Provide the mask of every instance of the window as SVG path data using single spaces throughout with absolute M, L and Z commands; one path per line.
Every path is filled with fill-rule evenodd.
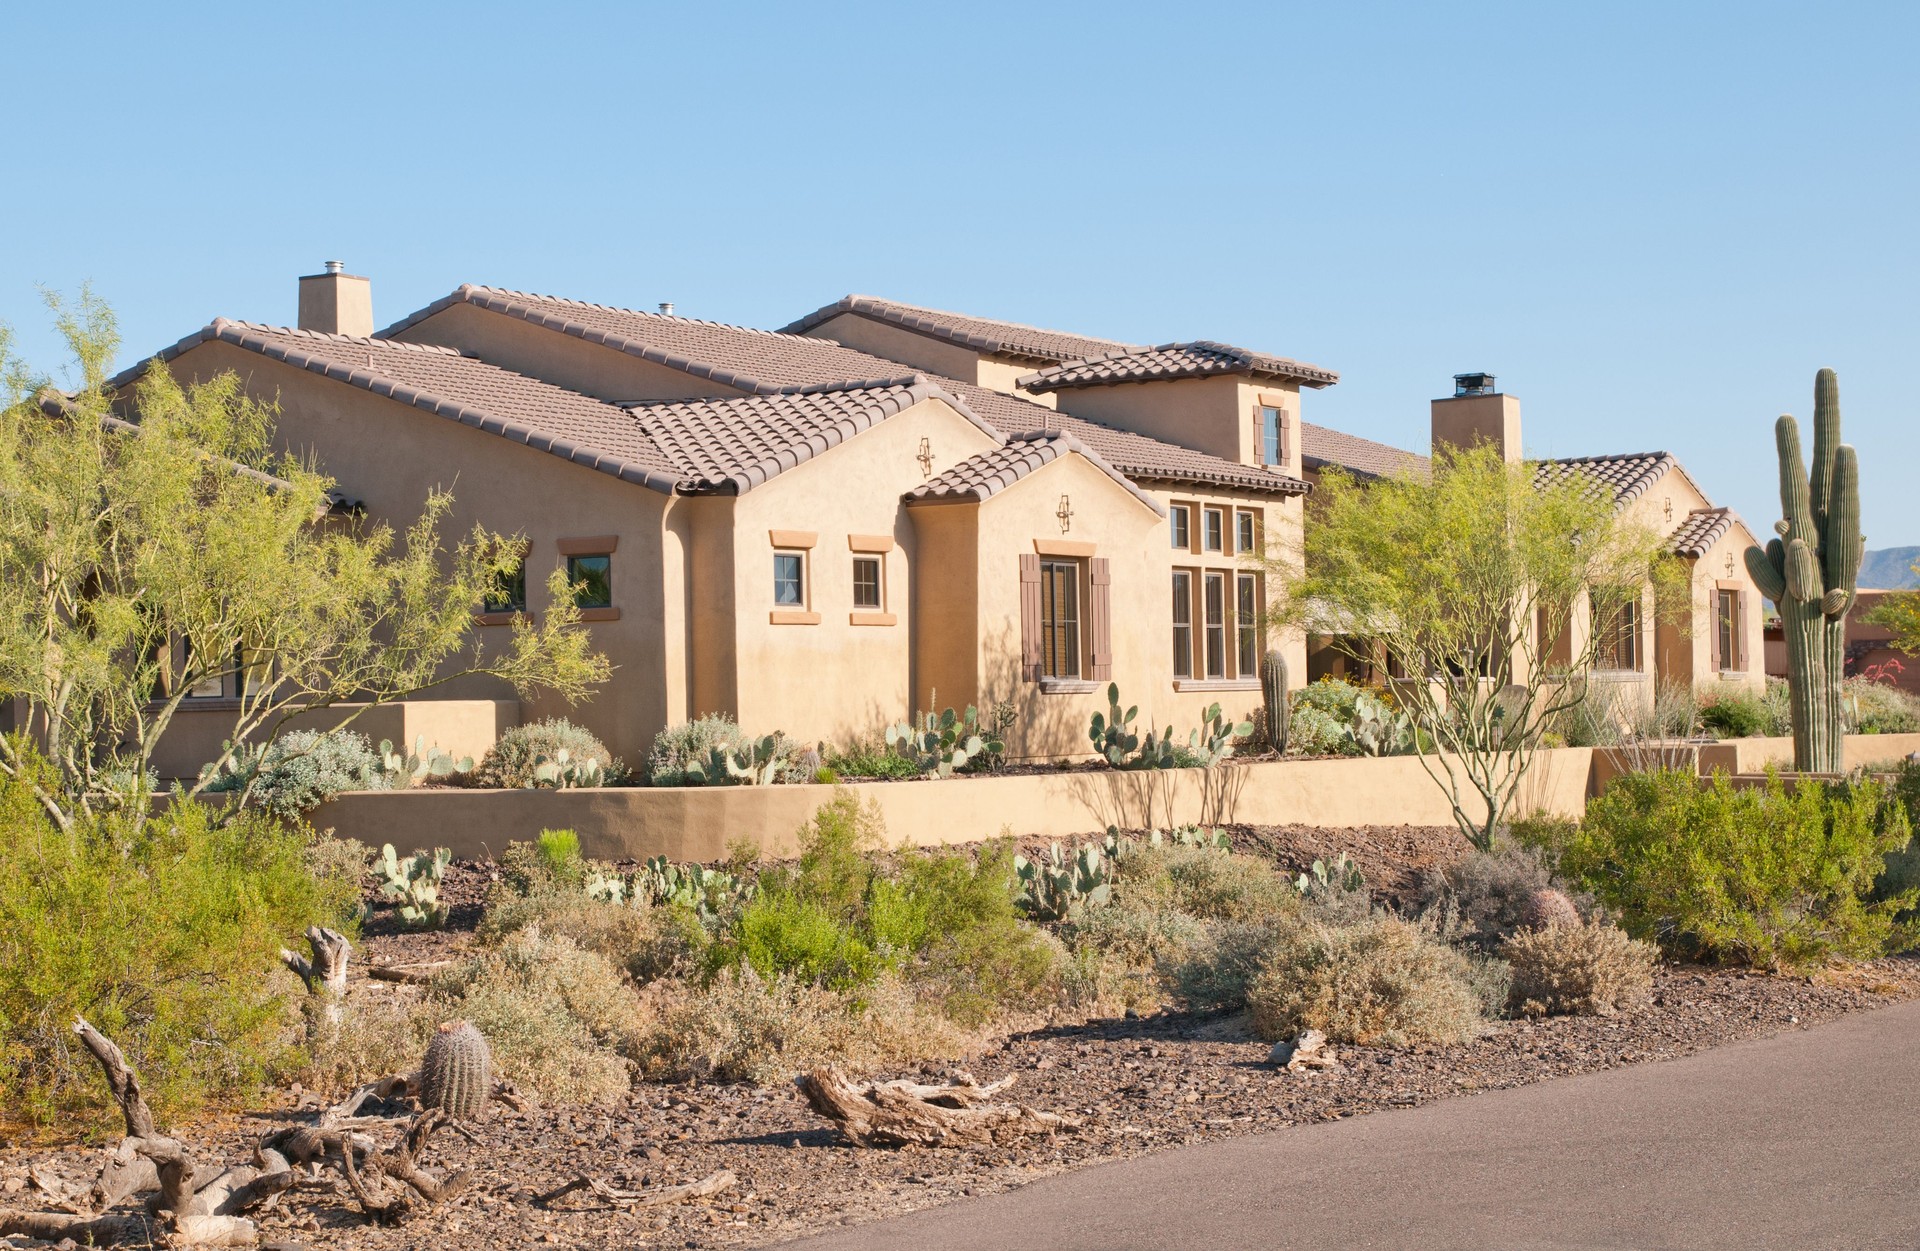
M 1206 507 L 1203 511 L 1203 549 L 1208 552 L 1220 552 L 1224 550 L 1225 515 L 1222 509 Z
M 1226 638 L 1225 615 L 1225 574 L 1204 573 L 1204 630 L 1205 676 L 1210 679 L 1224 677 Z
M 1171 537 L 1171 547 L 1180 550 L 1189 550 L 1191 545 L 1190 528 L 1190 510 L 1188 506 L 1178 504 L 1170 506 L 1169 513 Z
M 196 699 L 219 698 L 225 695 L 224 675 L 216 672 L 202 678 L 187 690 L 187 697 Z M 183 636 L 180 641 L 181 671 L 183 675 L 191 673 L 196 666 L 190 638 Z
M 1638 672 L 1641 668 L 1638 595 L 1595 591 L 1591 597 L 1593 627 L 1595 634 L 1595 669 Z
M 877 611 L 882 610 L 883 602 L 881 580 L 882 576 L 881 561 L 877 556 L 854 557 L 853 564 L 853 603 L 856 608 Z
M 611 581 L 611 559 L 608 554 L 591 555 L 571 555 L 567 557 L 567 578 L 574 585 L 576 606 L 582 609 L 608 608 L 612 606 Z
M 1074 561 L 1050 561 L 1041 563 L 1042 676 L 1054 678 L 1076 678 L 1080 677 L 1079 600 L 1079 564 Z
M 1244 554 L 1256 552 L 1258 548 L 1256 513 L 1242 510 L 1235 513 L 1236 537 L 1236 554 Z
M 512 570 L 498 577 L 492 590 L 483 600 L 483 611 L 489 613 L 516 613 L 526 611 L 526 574 L 524 556 Z
M 774 602 L 777 606 L 804 610 L 806 603 L 805 552 L 796 551 L 774 553 Z
M 1715 641 L 1719 670 L 1736 671 L 1742 669 L 1740 607 L 1739 592 L 1731 589 L 1719 589 L 1716 595 Z
M 1261 463 L 1271 466 L 1284 464 L 1285 459 L 1283 436 L 1285 425 L 1285 410 L 1275 406 L 1263 405 L 1260 410 L 1261 438 Z
M 1241 574 L 1237 576 L 1236 591 L 1237 672 L 1240 677 L 1251 677 L 1258 673 L 1260 632 L 1257 574 Z
M 1177 678 L 1190 678 L 1192 674 L 1193 643 L 1192 608 L 1192 573 L 1177 569 L 1172 575 L 1172 611 L 1173 675 Z

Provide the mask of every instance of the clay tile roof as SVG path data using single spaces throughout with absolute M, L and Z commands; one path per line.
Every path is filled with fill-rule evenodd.
M 803 334 L 842 314 L 855 314 L 993 355 L 1041 365 L 1077 360 L 1136 346 L 1121 342 L 1038 328 L 1017 323 L 919 307 L 855 293 L 823 307 L 782 328 L 782 333 Z
M 1147 348 L 1126 348 L 1086 359 L 1060 364 L 1020 378 L 1019 385 L 1029 391 L 1044 392 L 1069 388 L 1238 374 L 1293 382 L 1320 388 L 1338 382 L 1337 372 L 1279 357 L 1210 341 L 1194 341 Z
M 1668 539 L 1668 548 L 1679 555 L 1695 558 L 1703 557 L 1719 539 L 1727 533 L 1738 519 L 1729 507 L 1693 509 Z
M 1616 507 L 1622 507 L 1645 493 L 1677 462 L 1669 452 L 1652 452 L 1544 460 L 1534 463 L 1534 482 L 1540 486 L 1556 484 L 1576 474 L 1588 481 L 1595 490 L 1611 491 Z
M 930 397 L 942 398 L 964 415 L 973 416 L 965 407 L 922 376 L 831 388 L 816 387 L 731 399 L 706 399 L 636 403 L 624 407 L 679 468 L 682 494 L 742 493 Z M 974 421 L 997 439 L 998 434 L 975 416 Z
M 1045 465 L 1068 454 L 1079 454 L 1154 512 L 1165 517 L 1165 507 L 1142 492 L 1099 455 L 1069 434 L 1038 431 L 1009 439 L 1005 444 L 962 461 L 903 495 L 908 505 L 983 502 Z
M 903 365 L 823 339 L 591 304 L 561 298 L 467 285 L 380 333 L 394 336 L 455 303 L 469 303 L 752 393 L 770 394 L 808 386 L 848 387 L 858 381 L 899 377 Z M 1134 480 L 1213 485 L 1257 493 L 1285 495 L 1305 493 L 1310 487 L 1298 479 L 1063 414 L 1021 398 L 936 375 L 921 375 L 1001 434 L 1011 436 L 1051 429 L 1068 434 Z
M 1316 469 L 1339 467 L 1360 478 L 1383 478 L 1408 470 L 1423 477 L 1430 472 L 1431 463 L 1428 457 L 1381 443 L 1302 421 L 1301 430 L 1303 467 Z

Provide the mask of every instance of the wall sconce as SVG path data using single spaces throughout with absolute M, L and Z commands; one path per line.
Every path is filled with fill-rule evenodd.
M 933 456 L 930 446 L 930 439 L 926 437 L 921 437 L 916 458 L 920 464 L 923 472 L 923 478 L 932 477 Z
M 1673 518 L 1673 505 L 1671 497 L 1665 497 L 1663 500 L 1663 517 L 1666 522 L 1671 522 Z
M 1724 565 L 1726 576 L 1730 578 L 1734 576 L 1736 567 L 1736 559 L 1732 551 L 1730 550 L 1724 554 Z
M 1063 494 L 1060 498 L 1056 515 L 1060 522 L 1062 534 L 1070 531 L 1073 514 L 1069 495 Z

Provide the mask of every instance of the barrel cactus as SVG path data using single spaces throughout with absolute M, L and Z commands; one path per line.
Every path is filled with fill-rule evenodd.
M 1796 771 L 1837 773 L 1844 771 L 1843 688 L 1846 617 L 1854 602 L 1865 542 L 1860 530 L 1856 449 L 1839 441 L 1841 422 L 1837 378 L 1831 369 L 1821 369 L 1816 378 L 1812 467 L 1804 467 L 1798 425 L 1791 415 L 1781 415 L 1776 424 L 1783 519 L 1774 527 L 1780 536 L 1745 551 L 1746 564 L 1760 591 L 1779 607 L 1788 657 L 1790 714 Z
M 1271 651 L 1265 654 L 1260 670 L 1264 704 L 1264 726 L 1271 749 L 1277 754 L 1284 754 L 1287 746 L 1290 724 L 1289 670 L 1284 654 L 1278 651 Z
M 1528 930 L 1544 929 L 1554 925 L 1577 925 L 1580 921 L 1579 913 L 1570 899 L 1563 891 L 1550 887 L 1533 890 L 1527 898 L 1521 910 L 1521 928 Z
M 457 1020 L 442 1023 L 430 1044 L 422 1065 L 420 1097 L 423 1109 L 440 1109 L 456 1120 L 480 1121 L 485 1118 L 493 1090 L 492 1061 L 489 1047 L 483 1035 L 469 1021 Z

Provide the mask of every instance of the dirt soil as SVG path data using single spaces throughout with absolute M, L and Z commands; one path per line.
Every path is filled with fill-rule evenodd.
M 1295 1075 L 1268 1064 L 1269 1045 L 1250 1037 L 1243 1018 L 1169 1014 L 1044 1030 L 1011 1038 L 961 1065 L 983 1081 L 1016 1074 L 1010 1099 L 1082 1118 L 1080 1130 L 1015 1148 L 883 1150 L 851 1148 L 790 1089 L 696 1084 L 644 1085 L 612 1105 L 497 1110 L 468 1137 L 442 1130 L 424 1161 L 436 1176 L 472 1167 L 476 1176 L 461 1195 L 395 1229 L 367 1225 L 346 1195 L 302 1187 L 262 1218 L 263 1239 L 281 1247 L 403 1249 L 429 1245 L 492 1249 L 752 1246 L 1009 1188 L 1064 1170 L 1181 1145 L 1384 1111 L 1562 1076 L 1673 1058 L 1725 1043 L 1820 1024 L 1844 1014 L 1920 995 L 1920 961 L 1890 960 L 1852 966 L 1813 978 L 1757 975 L 1680 966 L 1661 968 L 1649 1007 L 1623 1015 L 1503 1023 L 1472 1044 L 1406 1049 L 1342 1047 L 1343 1071 Z M 370 923 L 355 966 L 444 959 L 466 943 L 493 868 L 469 862 L 455 866 L 442 893 L 456 903 L 453 929 L 434 935 L 401 934 L 379 915 Z M 27 1172 L 78 1190 L 93 1179 L 109 1148 L 0 1149 L 0 1207 L 43 1208 Z M 737 1175 L 737 1186 L 708 1200 L 623 1211 L 577 1192 L 550 1205 L 535 1201 L 544 1192 L 582 1175 L 621 1189 L 687 1182 L 724 1168 Z M 313 1116 L 284 1091 L 266 1112 L 176 1130 L 206 1161 L 241 1162 L 261 1135 Z M 1331 834 L 1367 867 L 1372 856 L 1443 860 L 1457 853 L 1433 830 Z M 1326 854 L 1318 831 L 1235 830 L 1235 842 L 1270 848 L 1284 860 Z

